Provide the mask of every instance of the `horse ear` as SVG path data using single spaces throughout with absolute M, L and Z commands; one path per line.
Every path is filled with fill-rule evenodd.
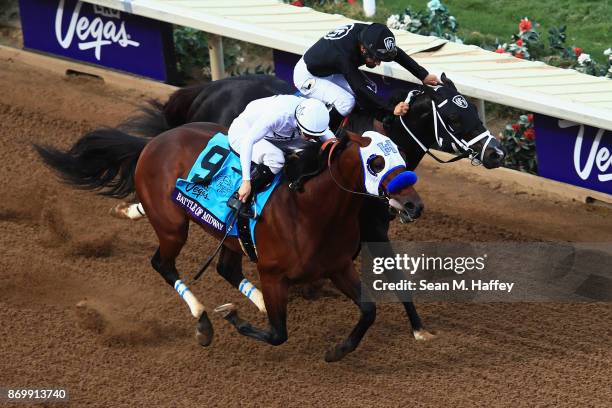
M 346 133 L 346 137 L 350 140 L 358 144 L 362 147 L 366 147 L 370 144 L 371 140 L 370 138 L 364 137 L 356 133 L 347 130 Z
M 438 101 L 439 100 L 439 96 L 436 93 L 431 87 L 427 85 L 423 85 L 423 90 L 426 95 L 429 96 L 430 99 L 434 101 Z
M 457 91 L 457 89 L 454 83 L 447 77 L 445 73 L 442 73 L 441 78 L 442 83 L 452 89 L 456 91 Z

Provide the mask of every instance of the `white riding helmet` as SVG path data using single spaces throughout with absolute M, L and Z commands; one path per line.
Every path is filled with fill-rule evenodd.
M 296 108 L 295 113 L 296 121 L 299 128 L 306 134 L 317 137 L 326 136 L 333 139 L 334 135 L 329 128 L 329 122 L 330 118 L 328 109 L 322 101 L 315 99 L 303 99 Z

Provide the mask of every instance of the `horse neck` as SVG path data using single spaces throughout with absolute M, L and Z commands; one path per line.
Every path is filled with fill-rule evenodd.
M 435 133 L 432 114 L 430 97 L 425 94 L 415 96 L 415 101 L 412 103 L 408 112 L 404 117 L 404 123 L 426 148 L 430 148 L 434 146 L 435 142 Z M 399 117 L 395 117 L 391 130 L 388 135 L 400 148 L 406 155 L 407 170 L 414 170 L 418 165 L 426 153 L 405 129 L 400 120 Z
M 361 192 L 363 183 L 362 167 L 357 145 L 351 143 L 331 162 L 330 167 L 325 169 L 320 175 L 310 180 L 307 185 L 307 197 L 304 197 L 308 205 L 322 208 L 317 219 L 320 223 L 329 223 L 356 218 L 362 201 L 362 196 L 344 190 L 335 183 L 334 178 L 340 185 L 348 190 Z M 332 179 L 330 171 L 334 174 Z

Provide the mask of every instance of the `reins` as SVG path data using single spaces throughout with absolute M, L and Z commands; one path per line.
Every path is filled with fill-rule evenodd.
M 400 116 L 400 122 L 406 131 L 424 152 L 441 164 L 451 163 L 469 157 L 473 165 L 481 165 L 484 158 L 484 153 L 488 145 L 493 137 L 488 130 L 478 135 L 469 141 L 458 138 L 447 126 L 437 108 L 442 106 L 448 102 L 448 98 L 436 106 L 435 101 L 431 101 L 432 108 L 433 122 L 436 141 L 441 148 L 442 144 L 438 129 L 440 123 L 446 132 L 454 141 L 453 146 L 457 152 L 455 145 L 460 147 L 464 150 L 459 155 L 445 161 L 439 158 L 430 151 L 410 129 L 404 121 L 403 116 Z M 488 138 L 482 149 L 480 159 L 476 157 L 478 154 L 471 146 L 484 138 Z M 405 100 L 406 103 L 409 103 L 415 95 L 422 94 L 422 91 L 413 90 L 409 92 Z
M 326 140 L 321 147 L 321 152 L 324 152 L 327 147 L 331 144 L 331 147 L 329 151 L 327 162 L 329 173 L 336 186 L 342 190 L 351 194 L 360 195 L 373 198 L 384 200 L 388 202 L 389 198 L 385 195 L 386 196 L 375 195 L 370 193 L 351 190 L 345 187 L 340 183 L 337 180 L 334 176 L 332 170 L 332 161 L 333 153 L 335 149 L 339 144 L 339 140 L 336 138 Z

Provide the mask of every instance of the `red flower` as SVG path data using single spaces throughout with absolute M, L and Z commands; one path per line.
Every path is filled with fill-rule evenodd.
M 305 6 L 304 5 L 302 1 L 303 0 L 297 0 L 290 3 L 290 4 L 294 6 L 301 7 Z
M 535 130 L 532 128 L 527 128 L 524 133 L 524 137 L 529 140 L 534 140 L 535 138 Z
M 528 114 L 527 117 L 528 117 L 528 121 L 531 123 L 535 122 L 534 121 L 534 115 L 532 114 Z
M 348 0 L 346 1 L 350 4 L 354 4 L 356 0 Z
M 500 47 L 498 47 L 495 51 L 496 53 L 500 53 L 501 54 L 505 53 L 505 52 L 504 48 Z
M 524 59 L 524 55 L 523 52 L 519 52 L 521 51 L 517 52 L 516 52 L 514 56 L 517 58 L 522 59 Z
M 513 130 L 516 132 L 518 132 L 520 128 L 520 125 L 515 123 L 516 124 L 513 124 L 511 125 Z
M 576 57 L 579 57 L 582 53 L 583 52 L 582 48 L 577 47 L 576 46 L 573 50 Z
M 525 19 L 522 19 L 519 25 L 519 29 L 521 33 L 528 31 L 529 31 L 532 29 L 532 25 L 531 20 L 530 22 L 528 18 L 523 18 Z
M 516 45 L 520 46 L 518 47 L 523 47 L 524 44 L 522 39 L 518 39 L 516 42 Z

